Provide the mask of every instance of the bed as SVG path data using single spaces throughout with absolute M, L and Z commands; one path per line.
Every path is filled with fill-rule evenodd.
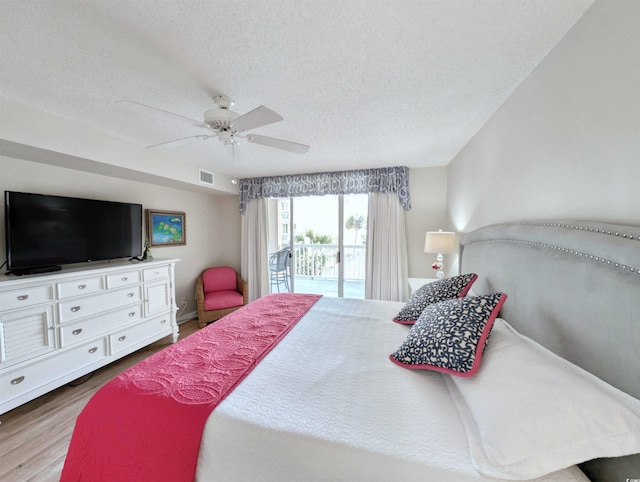
M 478 273 L 465 298 L 472 300 L 487 293 L 506 292 L 507 300 L 497 308 L 501 317 L 490 321 L 494 326 L 474 377 L 453 376 L 441 371 L 406 369 L 388 359 L 416 328 L 391 321 L 405 307 L 404 303 L 331 298 L 305 299 L 308 308 L 268 342 L 222 397 L 217 390 L 202 391 L 220 397 L 211 411 L 187 403 L 171 416 L 158 419 L 151 391 L 138 396 L 138 408 L 126 419 L 129 387 L 151 385 L 136 378 L 140 370 L 123 373 L 107 404 L 89 403 L 78 420 L 61 480 L 120 480 L 110 472 L 117 465 L 119 474 L 128 473 L 126 480 L 149 480 L 149 470 L 165 465 L 153 480 L 178 480 L 168 472 L 177 466 L 182 477 L 205 481 L 299 480 L 312 481 L 347 480 L 439 480 L 456 482 L 502 480 L 575 481 L 594 480 L 613 481 L 640 478 L 640 460 L 636 448 L 640 446 L 640 307 L 640 228 L 583 222 L 545 221 L 494 225 L 462 236 L 460 273 Z M 590 438 L 590 447 L 537 446 L 537 460 L 522 457 L 495 464 L 495 448 L 509 451 L 511 445 L 527 447 L 528 442 L 511 443 L 525 408 L 538 408 L 530 436 L 551 434 L 561 421 L 537 419 L 548 412 L 544 402 L 527 403 L 548 390 L 565 390 L 569 386 L 568 410 L 578 413 L 586 407 L 587 415 L 576 421 L 608 433 Z M 181 350 L 190 355 L 189 387 L 208 386 L 192 376 L 194 351 L 212 367 L 219 363 L 214 350 L 197 349 L 217 339 L 231 340 L 234 332 L 215 333 L 228 323 L 243 323 L 242 317 L 260 307 L 257 301 L 167 349 L 146 365 L 169 366 Z M 163 430 L 168 426 L 182 427 L 190 417 L 202 420 L 193 455 L 186 454 L 189 444 Z M 581 378 L 579 383 L 564 383 L 566 374 L 549 376 L 558 365 Z M 515 345 L 527 355 L 522 367 L 508 359 Z M 522 407 L 514 404 L 513 394 L 523 394 Z M 281 294 L 273 301 L 287 306 L 287 295 Z M 287 310 L 269 308 L 275 319 Z M 607 456 L 580 465 L 597 453 Z M 571 432 L 563 427 L 552 439 Z M 252 315 L 250 325 L 265 316 Z

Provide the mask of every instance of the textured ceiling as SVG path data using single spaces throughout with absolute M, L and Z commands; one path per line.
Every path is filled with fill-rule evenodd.
M 189 163 L 240 177 L 402 165 L 413 167 L 446 165 L 585 12 L 594 0 L 231 0 L 0 0 L 0 96 L 92 127 L 143 147 L 204 131 L 184 122 L 131 104 L 115 103 L 121 99 L 130 99 L 200 120 L 205 110 L 215 107 L 212 97 L 223 93 L 235 100 L 234 111 L 243 114 L 262 104 L 284 116 L 284 121 L 251 132 L 308 144 L 312 147 L 304 156 L 244 142 L 233 153 L 216 139 L 168 150 L 177 163 Z

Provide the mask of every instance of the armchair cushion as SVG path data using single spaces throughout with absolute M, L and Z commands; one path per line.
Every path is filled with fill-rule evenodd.
M 205 270 L 203 274 L 202 273 L 204 293 L 223 291 L 233 291 L 237 290 L 236 272 L 230 267 L 215 267 Z M 214 308 L 205 308 L 209 310 Z
M 242 306 L 244 302 L 243 294 L 234 290 L 223 290 L 225 291 L 220 291 L 205 293 L 204 298 L 204 310 L 216 310 Z M 234 275 L 234 281 L 235 279 L 235 273 Z

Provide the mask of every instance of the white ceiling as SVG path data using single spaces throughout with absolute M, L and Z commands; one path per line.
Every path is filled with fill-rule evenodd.
M 177 163 L 191 164 L 239 177 L 246 177 L 402 165 L 419 167 L 447 165 L 592 4 L 591 0 L 69 0 L 0 0 L 0 96 L 87 125 L 141 147 L 200 133 L 204 130 L 134 105 L 115 102 L 121 99 L 130 99 L 199 120 L 205 110 L 215 107 L 212 97 L 223 93 L 235 100 L 234 111 L 243 114 L 262 104 L 284 116 L 284 121 L 251 132 L 308 144 L 312 147 L 304 156 L 245 142 L 233 153 L 216 139 L 167 150 Z

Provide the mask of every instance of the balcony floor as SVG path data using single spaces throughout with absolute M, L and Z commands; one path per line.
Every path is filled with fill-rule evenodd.
M 321 294 L 325 296 L 334 297 L 338 297 L 338 281 L 334 279 L 312 278 L 305 278 L 297 277 L 295 280 L 295 292 L 300 293 L 312 293 Z M 344 281 L 343 296 L 346 298 L 355 298 L 364 299 L 365 287 L 364 279 L 360 281 Z M 285 287 L 282 283 L 279 290 L 285 291 Z M 275 285 L 271 291 L 278 292 Z

